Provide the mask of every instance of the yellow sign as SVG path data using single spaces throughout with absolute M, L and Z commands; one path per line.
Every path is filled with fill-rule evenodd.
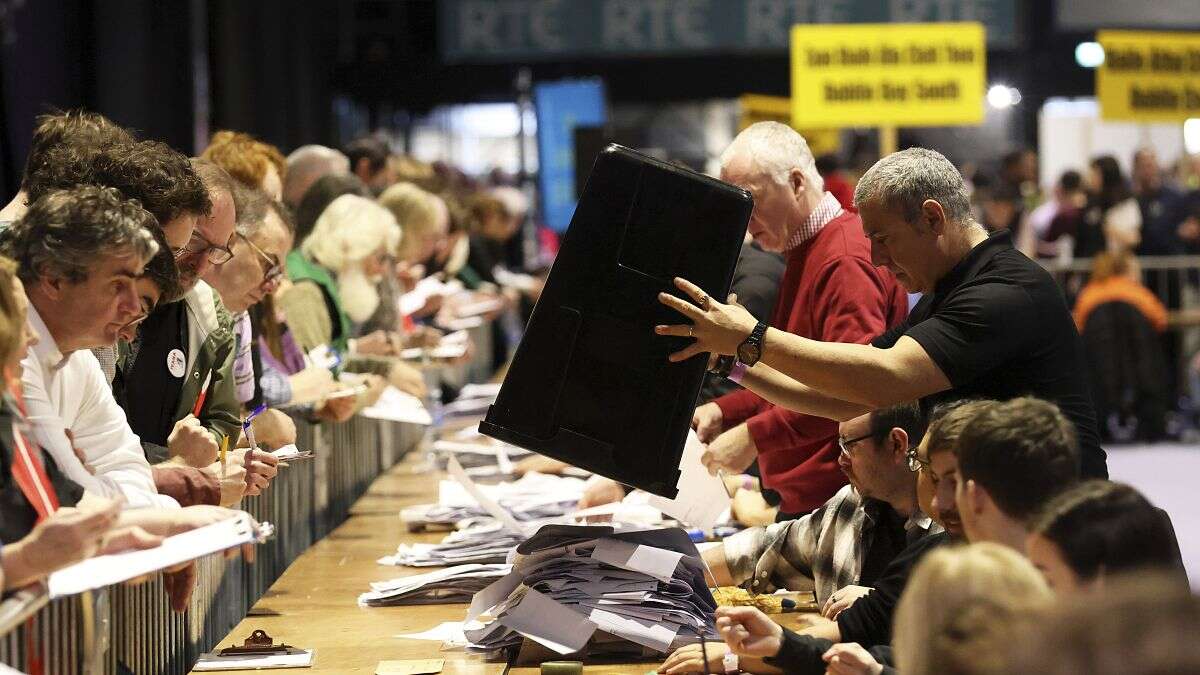
M 791 36 L 792 122 L 794 127 L 907 126 L 929 126 L 979 124 L 983 119 L 986 56 L 985 29 L 981 23 L 903 24 L 831 24 L 793 26 Z
M 1097 40 L 1104 48 L 1105 60 L 1096 73 L 1096 92 L 1103 119 L 1148 122 L 1177 122 L 1200 116 L 1200 33 L 1135 32 L 1131 31 L 1098 31 Z
M 791 125 L 791 102 L 790 98 L 753 94 L 746 94 L 739 98 L 740 113 L 738 130 L 740 131 L 755 123 L 763 121 L 773 121 Z M 836 129 L 797 129 L 807 142 L 811 151 L 814 156 L 838 152 L 840 148 L 840 131 Z

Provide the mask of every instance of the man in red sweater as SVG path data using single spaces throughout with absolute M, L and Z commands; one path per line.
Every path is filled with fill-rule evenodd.
M 760 122 L 742 131 L 721 156 L 721 179 L 746 189 L 754 195 L 755 207 L 748 230 L 763 249 L 783 253 L 788 261 L 770 325 L 794 334 L 822 341 L 864 344 L 899 323 L 907 316 L 907 296 L 888 270 L 872 266 L 870 246 L 857 213 L 845 210 L 834 196 L 826 191 L 805 139 L 788 126 L 773 122 Z M 838 422 L 790 411 L 772 404 L 746 389 L 698 407 L 692 420 L 701 441 L 707 443 L 714 463 L 733 473 L 747 469 L 757 456 L 763 485 L 781 494 L 780 517 L 806 513 L 826 502 L 846 481 L 838 466 Z

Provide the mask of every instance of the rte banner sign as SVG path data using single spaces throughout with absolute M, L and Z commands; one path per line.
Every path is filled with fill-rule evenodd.
M 1189 118 L 1200 117 L 1200 32 L 1185 33 L 1122 31 L 1097 31 L 1097 41 L 1104 47 L 1105 61 L 1096 71 L 1096 95 L 1101 107 L 1101 114 L 1104 119 L 1144 122 L 1181 122 Z
M 791 28 L 792 121 L 795 128 L 835 128 L 861 126 L 931 126 L 980 124 L 983 120 L 986 79 L 986 38 L 984 25 L 976 22 L 959 23 L 796 25 Z

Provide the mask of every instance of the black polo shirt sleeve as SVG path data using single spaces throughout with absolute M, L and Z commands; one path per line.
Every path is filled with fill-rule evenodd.
M 893 327 L 875 338 L 871 341 L 871 345 L 880 349 L 887 349 L 893 347 L 899 339 L 907 332 L 910 327 L 907 320 Z
M 896 557 L 881 576 L 870 593 L 860 598 L 852 605 L 837 616 L 841 642 L 856 642 L 868 649 L 875 646 L 890 644 L 893 614 L 913 568 L 927 552 L 950 541 L 944 532 L 923 537 L 912 544 Z
M 992 282 L 959 288 L 928 318 L 908 328 L 905 334 L 918 342 L 954 387 L 960 387 L 1019 355 L 1033 351 L 1040 334 L 1037 308 L 1027 292 L 1017 284 Z

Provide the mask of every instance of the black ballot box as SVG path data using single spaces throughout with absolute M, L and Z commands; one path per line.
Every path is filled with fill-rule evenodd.
M 612 143 L 598 155 L 542 294 L 535 307 L 496 400 L 479 426 L 482 433 L 659 495 L 674 497 L 682 452 L 707 363 L 707 354 L 673 364 L 666 357 L 692 340 L 655 335 L 654 325 L 686 323 L 686 318 L 658 302 L 660 291 L 687 297 L 672 284 L 676 275 L 690 280 L 714 298 L 726 298 L 753 206 L 751 195 L 739 188 Z

